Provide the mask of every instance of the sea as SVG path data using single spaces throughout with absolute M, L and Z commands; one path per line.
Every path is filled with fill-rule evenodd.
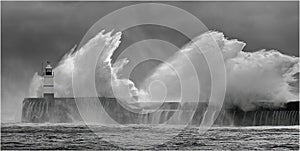
M 77 150 L 88 150 L 138 150 L 299 150 L 299 126 L 274 126 L 230 127 L 212 127 L 203 133 L 199 131 L 199 127 L 185 127 L 173 125 L 124 125 L 74 124 L 61 124 L 45 123 L 41 124 L 27 123 L 1 123 L 1 150 L 41 150 L 45 149 L 56 150 Z

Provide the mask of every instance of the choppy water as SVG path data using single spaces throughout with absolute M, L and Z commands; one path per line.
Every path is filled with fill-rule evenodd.
M 145 125 L 109 126 L 91 125 L 87 126 L 79 124 L 20 124 L 2 124 L 1 129 L 1 149 L 195 149 L 208 150 L 212 149 L 221 150 L 253 150 L 257 149 L 266 150 L 284 150 L 299 150 L 299 126 L 288 126 L 280 127 L 276 126 L 250 127 L 214 127 L 203 134 L 199 134 L 197 128 L 184 128 L 177 126 L 155 126 Z

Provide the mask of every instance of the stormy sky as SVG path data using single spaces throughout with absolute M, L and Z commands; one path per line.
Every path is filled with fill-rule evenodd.
M 56 65 L 63 55 L 71 49 L 74 45 L 79 43 L 85 34 L 94 23 L 109 13 L 125 6 L 135 4 L 135 2 L 1 2 L 1 41 L 1 78 L 2 82 L 1 89 L 1 111 L 2 120 L 19 120 L 22 102 L 23 98 L 27 96 L 30 81 L 34 73 L 41 70 L 41 62 L 48 60 Z M 199 18 L 209 29 L 223 32 L 228 37 L 237 38 L 247 43 L 246 51 L 256 51 L 260 49 L 275 49 L 285 54 L 299 56 L 299 2 L 167 2 L 167 4 L 174 5 L 187 11 Z M 147 36 L 148 34 L 146 29 L 142 36 Z M 132 36 L 134 32 L 126 36 Z M 159 37 L 159 32 L 155 35 Z

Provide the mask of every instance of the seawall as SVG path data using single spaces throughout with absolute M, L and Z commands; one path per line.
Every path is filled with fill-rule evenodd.
M 82 121 L 82 119 L 77 108 L 74 98 L 56 98 L 53 100 L 48 100 L 44 98 L 25 98 L 23 102 L 22 113 L 22 122 L 39 123 L 49 122 L 54 123 L 67 123 L 79 121 Z
M 161 124 L 165 123 L 172 124 L 182 124 L 191 121 L 190 124 L 195 125 L 199 125 L 201 122 L 207 107 L 207 103 L 188 102 L 190 103 L 167 102 L 163 104 L 135 103 L 130 104 L 131 111 L 127 109 L 125 105 L 120 103 L 117 99 L 100 97 L 101 98 L 80 98 L 75 100 L 74 98 L 56 98 L 53 100 L 49 100 L 42 98 L 25 98 L 23 102 L 22 115 L 22 122 L 37 123 L 42 123 L 46 122 L 55 123 L 68 123 L 86 121 L 86 122 L 99 123 L 103 124 L 108 123 L 112 120 L 121 124 Z M 225 126 L 233 125 L 236 126 L 248 126 L 271 125 L 299 125 L 299 101 L 286 103 L 281 107 L 274 108 L 272 107 L 260 107 L 254 110 L 245 112 L 236 107 L 232 108 L 223 108 L 215 121 L 214 125 Z M 142 109 L 149 111 L 148 113 L 138 114 Z M 100 115 L 107 114 L 111 119 L 109 119 L 105 116 Z M 188 119 L 188 117 L 192 117 L 192 119 Z M 103 109 L 98 109 L 103 106 Z

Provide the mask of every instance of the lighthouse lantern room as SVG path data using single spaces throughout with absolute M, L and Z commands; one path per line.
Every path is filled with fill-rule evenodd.
M 53 82 L 54 75 L 54 71 L 53 73 L 52 68 L 49 61 L 47 61 L 47 66 L 46 66 L 44 71 L 43 74 L 44 81 L 43 88 L 43 92 L 44 98 L 49 99 L 54 99 L 54 80 Z

